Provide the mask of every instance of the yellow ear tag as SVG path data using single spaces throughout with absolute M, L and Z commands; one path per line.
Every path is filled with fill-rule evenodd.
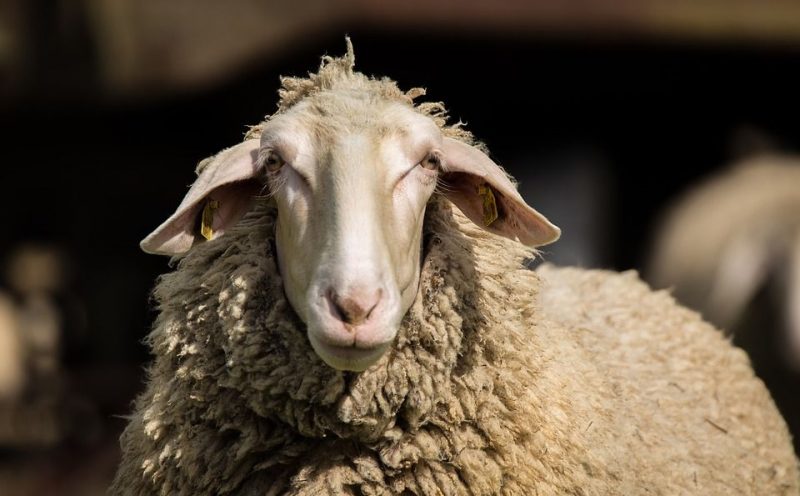
M 482 197 L 483 215 L 483 222 L 486 227 L 490 226 L 499 216 L 498 214 L 495 196 L 491 187 L 484 183 L 478 186 L 478 194 Z
M 200 231 L 201 235 L 207 240 L 211 240 L 213 236 L 213 227 L 212 229 L 214 212 L 219 208 L 219 201 L 213 200 L 209 200 L 205 205 L 202 212 Z

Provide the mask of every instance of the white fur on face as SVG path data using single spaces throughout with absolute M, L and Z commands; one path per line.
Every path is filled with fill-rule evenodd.
M 276 151 L 286 164 L 269 177 L 270 188 L 279 208 L 276 240 L 280 269 L 289 301 L 307 326 L 310 343 L 324 361 L 337 369 L 361 371 L 377 361 L 392 343 L 402 318 L 415 299 L 419 279 L 422 231 L 425 207 L 436 186 L 438 171 L 423 167 L 420 163 L 442 145 L 441 133 L 431 120 L 400 104 L 364 102 L 349 96 L 326 95 L 339 111 L 335 115 L 322 111 L 319 102 L 303 104 L 272 120 L 262 133 L 261 155 Z

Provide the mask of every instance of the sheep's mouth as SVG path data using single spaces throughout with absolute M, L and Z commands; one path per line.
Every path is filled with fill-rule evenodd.
M 377 361 L 388 349 L 391 343 L 385 343 L 374 347 L 340 346 L 322 342 L 311 333 L 309 333 L 309 339 L 313 349 L 324 362 L 333 368 L 340 370 L 360 372 L 366 369 Z

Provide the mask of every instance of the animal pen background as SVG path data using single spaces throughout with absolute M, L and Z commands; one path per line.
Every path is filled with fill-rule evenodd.
M 594 0 L 559 2 L 443 2 L 352 0 L 253 1 L 0 0 L 0 126 L 2 133 L 2 222 L 0 230 L 0 364 L 17 362 L 24 375 L 0 379 L 0 494 L 102 494 L 116 466 L 118 435 L 140 384 L 148 353 L 141 343 L 153 319 L 147 295 L 157 275 L 168 270 L 167 260 L 140 253 L 137 242 L 171 212 L 184 193 L 197 161 L 239 141 L 246 128 L 274 110 L 279 75 L 303 74 L 317 67 L 320 55 L 343 53 L 345 32 L 353 38 L 358 71 L 396 79 L 402 88 L 426 86 L 429 100 L 444 100 L 454 119 L 462 119 L 518 181 L 526 200 L 564 230 L 563 240 L 543 250 L 545 260 L 591 267 L 644 270 L 659 218 L 685 189 L 744 155 L 769 151 L 792 155 L 800 146 L 797 121 L 800 114 L 800 8 L 789 2 L 744 0 L 608 2 Z M 733 338 L 747 344 L 758 373 L 767 383 L 796 437 L 800 432 L 800 376 L 782 356 L 783 309 L 769 280 L 754 297 L 755 333 Z M 3 336 L 17 334 L 15 349 Z

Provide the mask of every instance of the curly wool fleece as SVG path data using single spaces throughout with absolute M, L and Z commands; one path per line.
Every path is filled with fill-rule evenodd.
M 173 273 L 163 277 L 154 293 L 161 311 L 149 340 L 157 359 L 149 372 L 149 384 L 122 439 L 123 461 L 111 492 L 118 494 L 295 494 L 299 495 L 378 494 L 687 494 L 798 494 L 798 472 L 786 427 L 763 384 L 753 376 L 745 355 L 695 314 L 676 305 L 666 293 L 653 293 L 633 275 L 543 267 L 542 295 L 536 296 L 540 278 L 521 263 L 530 252 L 517 244 L 483 232 L 442 199 L 431 202 L 425 223 L 426 251 L 419 295 L 401 326 L 395 346 L 374 366 L 360 374 L 336 371 L 323 363 L 310 348 L 303 326 L 285 300 L 273 252 L 274 209 L 262 204 L 223 238 L 196 246 Z
M 265 200 L 223 236 L 194 246 L 173 273 L 163 276 L 154 293 L 160 312 L 149 340 L 156 359 L 122 440 L 123 458 L 112 488 L 112 494 L 368 495 L 701 494 L 798 494 L 797 464 L 785 425 L 763 384 L 754 377 L 746 357 L 697 315 L 677 306 L 666 293 L 653 293 L 633 275 L 544 267 L 535 273 L 522 266 L 530 250 L 475 226 L 445 199 L 435 196 L 428 206 L 424 228 L 425 246 L 419 293 L 402 324 L 393 347 L 365 373 L 346 373 L 329 368 L 312 350 L 303 325 L 286 301 L 274 257 L 274 210 Z M 391 80 L 376 81 L 352 72 L 352 51 L 344 59 L 328 59 L 318 73 L 306 79 L 285 79 L 279 112 L 308 95 L 343 84 L 411 104 L 420 91 L 400 92 Z M 470 134 L 458 127 L 445 127 L 443 106 L 414 107 L 435 120 L 447 134 L 469 142 Z

